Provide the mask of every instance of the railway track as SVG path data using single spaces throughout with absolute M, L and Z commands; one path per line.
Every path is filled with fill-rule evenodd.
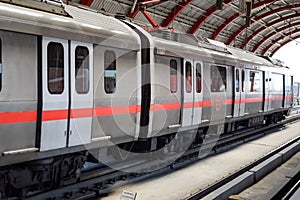
M 191 195 L 184 200 L 188 200 L 209 199 L 213 199 L 217 198 L 222 199 L 222 197 L 228 196 L 232 194 L 238 193 L 263 178 L 263 176 L 257 175 L 263 171 L 264 175 L 273 170 L 281 164 L 287 160 L 284 160 L 280 163 L 276 162 L 275 158 L 277 153 L 284 151 L 288 151 L 289 147 L 299 141 L 300 135 L 279 147 L 270 152 L 261 158 L 230 175 L 221 180 L 220 180 L 209 186 Z M 286 187 L 281 190 L 278 194 L 276 194 L 274 199 L 281 199 L 286 193 L 290 187 L 290 185 L 286 185 Z M 264 161 L 269 164 L 274 161 L 269 168 L 265 169 L 260 166 Z M 294 118 L 287 120 L 291 123 L 294 119 Z M 270 162 L 266 162 L 269 158 Z M 253 174 L 249 174 L 250 170 Z M 256 177 L 252 179 L 252 175 Z M 299 175 L 295 179 L 299 179 Z M 293 192 L 291 189 L 290 193 L 292 194 Z M 299 150 L 299 145 L 297 145 L 297 146 Z M 284 158 L 288 160 L 288 157 Z M 282 122 L 283 124 L 287 122 Z M 215 192 L 212 194 L 213 190 Z M 274 157 L 274 159 L 271 158 Z
M 300 187 L 300 182 L 299 177 L 300 175 L 298 174 L 297 173 L 298 182 L 297 182 L 286 192 L 280 193 L 280 196 L 283 196 L 281 199 L 286 200 L 293 198 L 296 199 L 296 196 L 295 196 L 298 191 L 299 193 Z M 284 196 L 282 194 L 286 194 Z
M 200 160 L 199 153 L 199 147 L 197 148 L 190 149 L 174 162 L 172 161 L 179 156 L 175 154 L 161 160 L 154 160 L 150 162 L 142 159 L 134 160 L 122 163 L 123 167 L 117 166 L 116 167 L 112 166 L 111 168 L 102 166 L 90 171 L 83 172 L 80 182 L 71 185 L 45 192 L 29 196 L 23 199 L 37 200 L 46 199 L 81 199 L 90 199 L 106 195 L 111 192 L 116 188 L 131 182 L 169 172 L 175 169 L 183 167 Z M 228 150 L 240 144 L 271 133 L 286 124 L 294 122 L 300 119 L 300 115 L 294 115 L 281 122 L 269 126 L 249 129 L 230 134 L 219 138 L 211 136 L 201 147 L 202 151 L 211 150 L 208 156 Z M 286 148 L 300 139 L 299 137 L 298 137 L 273 151 L 250 165 L 231 175 L 202 190 L 191 195 L 186 199 L 198 199 L 203 197 L 225 184 L 228 183 L 255 166 L 271 157 Z M 215 146 L 211 149 L 211 145 L 215 144 Z M 115 171 L 114 168 L 120 169 Z M 152 171 L 151 174 L 147 172 Z M 132 171 L 129 174 L 128 171 Z

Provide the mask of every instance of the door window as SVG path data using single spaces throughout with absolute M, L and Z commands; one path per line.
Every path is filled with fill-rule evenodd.
M 196 91 L 197 93 L 201 93 L 202 89 L 201 80 L 201 65 L 202 64 L 198 63 L 196 65 Z
M 239 87 L 239 82 L 240 76 L 239 75 L 239 71 L 237 68 L 236 71 L 235 84 L 236 92 L 239 92 L 240 88 Z
M 171 93 L 176 93 L 177 91 L 177 61 L 172 59 L 171 61 L 170 59 L 170 89 Z
M 225 92 L 227 87 L 226 84 L 227 80 L 226 79 L 226 67 L 218 66 L 212 66 L 211 69 L 211 92 Z
M 245 90 L 245 70 L 242 70 L 242 92 L 246 91 Z
M 105 52 L 104 59 L 104 88 L 106 93 L 110 94 L 115 92 L 116 86 L 116 56 L 114 52 L 109 50 Z
M 262 73 L 257 71 L 250 71 L 249 76 L 249 82 L 250 80 L 249 88 L 249 92 L 261 92 L 262 90 Z
M 79 94 L 87 94 L 89 90 L 89 51 L 87 47 L 81 46 L 77 46 L 75 50 L 75 84 L 76 92 Z
M 186 73 L 186 91 L 187 93 L 191 93 L 192 89 L 192 66 L 190 62 L 186 62 L 186 67 L 185 65 Z
M 48 81 L 47 79 L 48 85 L 48 91 L 52 94 L 59 94 L 63 93 L 64 89 L 64 51 L 62 43 L 50 42 L 47 47 L 47 73 Z
M 2 89 L 2 42 L 0 38 L 0 92 Z

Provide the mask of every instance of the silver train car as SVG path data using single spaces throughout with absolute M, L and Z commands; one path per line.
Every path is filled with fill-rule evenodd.
M 80 171 L 86 162 L 96 162 L 111 155 L 115 158 L 123 157 L 114 150 L 118 148 L 134 152 L 153 152 L 162 148 L 176 137 L 183 138 L 170 150 L 184 145 L 185 137 L 191 137 L 192 144 L 201 145 L 202 139 L 208 134 L 226 134 L 239 128 L 274 123 L 283 119 L 290 109 L 293 99 L 293 77 L 288 68 L 277 66 L 268 60 L 247 52 L 193 36 L 165 31 L 149 33 L 132 23 L 69 5 L 57 8 L 59 12 L 53 13 L 53 5 L 42 3 L 38 10 L 1 2 L 0 7 L 0 152 L 0 199 L 15 196 L 26 196 L 26 192 L 34 190 L 44 190 L 72 183 L 80 178 Z M 40 178 L 36 179 L 36 174 L 41 174 Z M 50 12 L 42 10 L 49 7 Z

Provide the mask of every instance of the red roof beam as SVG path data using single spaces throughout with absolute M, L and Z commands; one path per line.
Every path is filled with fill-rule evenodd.
M 197 22 L 194 24 L 188 32 L 188 33 L 193 34 L 199 29 L 199 27 L 203 25 L 206 20 L 214 14 L 217 10 L 216 5 L 211 6 L 208 10 L 207 10 L 205 14 L 198 18 Z M 235 0 L 225 0 L 224 3 L 227 4 L 232 2 Z
M 211 39 L 216 39 L 219 34 L 225 29 L 228 24 L 232 23 L 235 19 L 239 17 L 239 13 L 236 13 L 230 17 L 223 23 L 222 24 L 222 25 L 218 27 L 212 36 Z M 258 8 L 259 7 L 270 3 L 276 0 L 264 0 L 266 1 L 259 2 L 254 4 L 252 9 Z
M 276 39 L 272 41 L 274 42 L 268 45 L 268 46 L 263 49 L 261 54 L 264 55 L 273 45 L 286 37 L 288 36 L 281 36 Z M 295 29 L 297 30 L 294 30 L 290 32 L 286 33 L 287 34 L 289 35 L 300 32 L 300 29 Z
M 218 27 L 212 36 L 211 39 L 216 39 L 217 37 L 220 33 L 221 32 L 226 28 L 226 26 L 239 16 L 239 13 L 236 13 L 229 18 L 223 23 L 222 22 L 221 26 Z
M 296 36 L 295 36 L 291 38 L 290 38 L 286 41 L 280 44 L 280 46 L 276 48 L 271 52 L 270 56 L 272 57 L 279 49 L 293 40 L 295 40 L 299 38 L 300 38 L 300 35 Z
M 281 32 L 290 28 L 294 26 L 299 26 L 300 24 L 300 22 L 295 22 L 297 23 L 293 23 L 283 27 L 279 29 L 276 29 L 276 31 L 273 31 L 267 35 L 262 38 L 264 39 L 262 39 L 253 47 L 252 52 L 255 52 L 262 44 L 266 42 L 266 40 L 270 38 L 276 34 L 276 32 Z
M 138 13 L 141 9 L 141 7 L 144 8 L 144 6 L 148 4 L 161 2 L 163 0 L 137 0 L 137 1 L 134 5 L 133 3 L 134 8 L 131 9 L 127 14 L 127 16 L 133 19 L 135 18 Z M 144 10 L 143 8 L 142 10 Z
M 287 16 L 284 17 L 274 21 L 268 24 L 265 25 L 268 27 L 272 26 L 278 23 L 280 23 L 291 18 L 300 17 L 300 14 L 299 13 L 295 13 L 297 14 L 294 14 Z M 253 37 L 258 34 L 264 30 L 265 30 L 265 27 L 262 27 L 258 29 L 254 32 L 253 32 L 251 37 Z M 259 48 L 259 47 L 260 46 L 256 47 Z M 253 50 L 252 50 L 253 52 L 255 51 Z
M 92 6 L 90 5 L 92 4 L 94 0 L 81 0 L 80 3 L 81 4 L 88 6 Z
M 141 10 L 141 11 L 146 18 L 153 27 L 158 27 L 159 26 L 154 19 L 150 16 L 148 12 L 144 9 L 145 10 Z
M 275 20 L 268 24 L 266 24 L 267 27 L 271 26 L 282 21 L 290 19 L 295 17 L 299 17 L 299 13 L 295 13 L 297 14 L 294 14 L 280 18 L 280 19 Z M 227 40 L 226 44 L 229 45 L 233 42 L 233 40 L 247 27 L 244 25 L 240 27 L 235 33 L 231 35 L 229 39 Z M 256 21 L 261 19 L 261 17 L 259 16 L 254 19 Z M 265 30 L 265 28 L 262 29 Z M 252 35 L 254 35 L 253 33 Z
M 129 17 L 133 19 L 134 19 L 140 10 L 138 4 L 147 0 L 136 0 L 138 1 L 134 4 L 132 5 L 135 7 L 130 10 L 129 11 L 127 14 L 127 17 Z M 133 11 L 131 10 L 133 9 Z
M 279 12 L 281 11 L 293 9 L 291 8 L 299 8 L 300 6 L 300 4 L 296 4 L 294 5 L 289 5 L 275 9 L 271 11 L 265 13 L 259 16 L 259 19 L 262 19 L 263 18 Z M 254 33 L 250 35 L 247 39 L 247 40 L 239 47 L 243 49 L 247 44 L 256 34 L 255 35 Z M 256 18 L 255 20 L 257 20 Z M 265 29 L 264 27 L 263 29 Z M 256 33 L 256 31 L 254 32 Z
M 183 10 L 191 3 L 195 0 L 185 0 L 187 1 L 182 1 L 177 5 L 176 5 L 172 11 L 166 18 L 161 25 L 163 27 L 168 27 L 173 21 L 182 11 Z
M 133 19 L 135 18 L 139 11 L 139 8 L 135 8 L 133 12 L 131 13 L 130 11 L 127 15 L 127 16 Z
M 145 1 L 140 3 L 141 5 L 145 5 L 153 3 L 157 3 L 161 1 L 162 0 L 147 0 L 149 1 Z

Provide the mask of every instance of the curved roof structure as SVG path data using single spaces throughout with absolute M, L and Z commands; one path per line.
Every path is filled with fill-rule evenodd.
M 201 36 L 220 41 L 226 44 L 264 55 L 271 56 L 283 46 L 288 43 L 300 37 L 300 4 L 299 0 L 112 0 L 73 0 L 73 2 L 88 6 L 96 10 L 100 10 L 112 14 L 120 13 L 124 14 L 138 24 L 149 29 L 153 28 L 170 28 L 180 32 L 184 32 Z

